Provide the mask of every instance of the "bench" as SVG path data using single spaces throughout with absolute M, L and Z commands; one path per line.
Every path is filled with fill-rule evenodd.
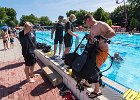
M 62 76 L 59 76 L 61 75 L 57 73 L 59 72 L 57 72 L 52 68 L 48 66 L 42 68 L 43 70 L 43 71 L 49 80 L 52 84 L 54 86 L 61 84 L 63 81 Z

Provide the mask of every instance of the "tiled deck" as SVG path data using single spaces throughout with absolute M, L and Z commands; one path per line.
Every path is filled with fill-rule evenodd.
M 43 77 L 42 70 L 39 68 L 44 65 L 39 61 L 37 63 L 35 69 L 35 73 L 38 73 L 39 75 L 35 77 L 36 82 L 34 83 L 26 83 L 25 79 L 24 68 L 24 60 L 21 54 L 21 48 L 18 40 L 16 38 L 15 41 L 15 48 L 13 49 L 9 49 L 5 51 L 3 49 L 3 44 L 1 39 L 0 42 L 0 100 L 63 100 L 63 99 L 59 94 L 59 87 L 53 87 L 49 81 L 45 78 Z

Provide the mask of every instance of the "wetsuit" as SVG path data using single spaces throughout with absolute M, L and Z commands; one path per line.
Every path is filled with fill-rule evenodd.
M 62 44 L 63 40 L 63 31 L 64 25 L 63 27 L 62 23 L 57 23 L 54 25 L 54 29 L 57 31 L 55 31 L 55 35 L 54 44 L 58 44 L 59 41 L 59 44 Z
M 65 26 L 65 30 L 64 41 L 65 47 L 71 47 L 73 43 L 73 36 L 68 33 L 68 29 L 71 29 L 72 33 L 74 31 L 74 27 L 72 23 L 70 21 L 66 23 Z
M 28 66 L 32 66 L 36 63 L 36 59 L 34 51 L 35 49 L 35 47 L 32 41 L 31 34 L 30 32 L 24 35 L 24 30 L 20 32 L 19 33 L 19 37 L 20 43 L 22 47 L 22 54 L 24 58 L 25 62 L 25 65 Z

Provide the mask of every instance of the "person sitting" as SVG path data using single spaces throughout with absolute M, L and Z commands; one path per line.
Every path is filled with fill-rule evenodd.
M 114 53 L 114 55 L 113 60 L 116 61 L 123 61 L 123 60 L 119 55 L 119 53 Z

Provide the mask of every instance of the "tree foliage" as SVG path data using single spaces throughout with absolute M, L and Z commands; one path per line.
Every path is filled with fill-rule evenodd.
M 0 24 L 3 25 L 7 25 L 11 27 L 15 27 L 18 23 L 18 22 L 16 18 L 16 12 L 13 8 L 1 7 L 0 10 L 0 17 L 1 23 Z
M 66 13 L 66 14 L 68 18 L 71 14 L 75 14 L 77 19 L 77 23 L 76 21 L 77 25 L 77 26 L 82 25 L 83 25 L 83 18 L 85 14 L 90 13 L 86 11 L 81 9 L 82 10 L 77 11 L 79 10 L 71 10 Z
M 138 20 L 134 18 L 132 18 L 130 22 L 130 25 L 131 29 L 138 28 L 139 24 L 140 24 Z
M 75 14 L 77 19 L 77 26 L 81 25 L 85 26 L 85 23 L 83 23 L 83 19 L 84 15 L 89 13 L 93 15 L 96 20 L 107 22 L 109 19 L 109 13 L 105 12 L 101 7 L 99 8 L 94 12 L 89 12 L 85 10 L 78 10 L 80 11 L 76 10 L 71 10 L 66 13 L 67 17 L 71 16 L 69 15 L 71 14 Z
M 107 21 L 109 18 L 109 13 L 105 12 L 101 7 L 97 9 L 94 13 L 94 18 L 97 20 L 107 22 Z
M 131 7 L 133 10 L 131 13 L 134 15 L 132 17 L 136 18 L 140 24 L 140 0 L 128 0 L 128 2 L 129 2 Z M 137 29 L 140 30 L 140 26 L 139 24 Z
M 52 25 L 52 21 L 50 21 L 48 16 L 43 16 L 40 18 L 40 22 L 39 23 L 44 26 L 47 25 L 49 26 Z
M 31 15 L 22 15 L 22 17 L 20 19 L 20 25 L 24 25 L 25 22 L 28 21 L 34 24 L 40 24 L 44 26 L 44 25 L 48 26 L 52 25 L 52 20 L 51 22 L 48 16 L 43 16 L 40 18 L 37 17 L 33 14 L 29 14 Z

